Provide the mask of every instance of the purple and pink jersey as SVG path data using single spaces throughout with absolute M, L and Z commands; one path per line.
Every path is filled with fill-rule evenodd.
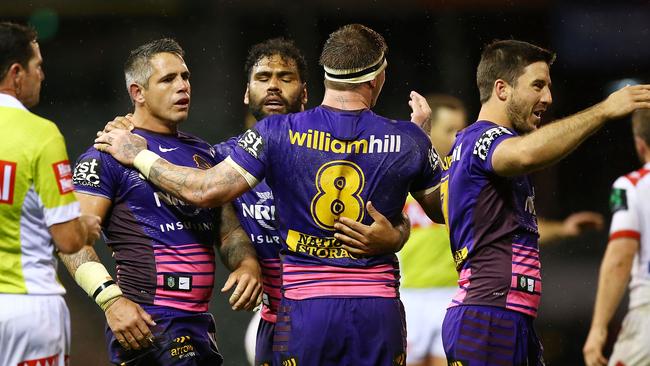
M 264 320 L 275 323 L 281 296 L 281 266 L 280 262 L 281 236 L 277 228 L 275 210 L 276 210 L 273 193 L 265 181 L 262 181 L 250 191 L 243 194 L 232 202 L 241 225 L 248 235 L 255 249 L 262 270 L 263 284 L 263 298 L 261 316 Z M 223 160 L 229 156 L 237 144 L 238 137 L 234 137 L 224 142 L 214 146 L 218 161 Z
M 478 121 L 459 133 L 449 155 L 441 163 L 444 171 L 440 189 L 443 208 L 450 235 L 452 250 L 460 276 L 459 289 L 450 306 L 465 305 L 483 305 L 501 307 L 536 317 L 542 288 L 539 256 L 537 223 L 534 202 L 535 197 L 534 188 L 528 176 L 502 177 L 495 174 L 491 161 L 494 150 L 505 139 L 517 136 L 514 131 L 487 121 Z
M 116 264 L 116 281 L 126 297 L 140 304 L 165 306 L 193 312 L 207 312 L 214 282 L 215 260 L 214 245 L 219 236 L 219 209 L 199 209 L 157 189 L 146 181 L 136 170 L 124 167 L 109 155 L 90 147 L 77 161 L 73 179 L 76 190 L 81 193 L 103 197 L 112 202 L 111 210 L 103 224 L 103 231 L 107 245 L 112 249 Z M 174 164 L 205 169 L 216 164 L 213 148 L 207 143 L 193 136 L 180 132 L 173 135 L 165 135 L 142 130 L 133 131 L 146 139 L 149 147 Z
M 321 106 L 301 113 L 270 116 L 242 135 L 230 158 L 259 181 L 265 178 L 275 197 L 277 227 L 283 239 L 282 285 L 284 297 L 295 300 L 329 297 L 380 297 L 393 298 L 398 297 L 399 267 L 395 254 L 356 258 L 346 251 L 340 242 L 333 237 L 335 220 L 342 215 L 366 224 L 373 222 L 364 208 L 369 201 L 388 218 L 400 216 L 408 192 L 420 192 L 438 187 L 441 172 L 438 167 L 438 158 L 427 137 L 418 127 L 410 122 L 394 121 L 379 116 L 369 110 L 357 111 L 340 111 Z

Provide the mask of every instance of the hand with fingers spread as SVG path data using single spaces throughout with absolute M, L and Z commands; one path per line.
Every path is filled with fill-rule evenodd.
M 145 139 L 126 130 L 122 129 L 115 129 L 96 138 L 94 146 L 97 150 L 111 154 L 112 156 L 122 164 L 126 166 L 133 166 L 134 159 L 139 152 L 147 149 L 147 143 Z
M 411 117 L 411 121 L 421 127 L 426 121 L 430 121 L 432 112 L 425 98 L 421 95 L 415 91 L 411 91 L 410 95 L 410 99 L 408 103 L 412 110 Z
M 250 258 L 245 258 L 240 263 L 238 267 L 232 272 L 221 290 L 222 293 L 229 292 L 235 285 L 235 288 L 229 299 L 229 302 L 233 310 L 244 310 L 251 311 L 261 302 L 262 290 L 262 286 L 261 269 L 257 260 Z
M 124 297 L 120 297 L 106 309 L 105 313 L 108 325 L 122 347 L 128 350 L 132 349 L 137 350 L 151 346 L 153 342 L 153 336 L 150 330 L 149 326 L 155 326 L 156 324 L 148 313 L 141 308 L 138 304 Z
M 135 128 L 135 126 L 132 119 L 133 115 L 132 114 L 128 114 L 124 116 L 117 116 L 111 121 L 107 123 L 102 131 L 97 131 L 97 137 L 98 137 L 113 130 L 120 129 L 131 131 Z
M 365 256 L 380 255 L 392 253 L 399 251 L 408 238 L 410 231 L 410 224 L 407 217 L 403 216 L 401 224 L 396 227 L 369 202 L 365 205 L 369 215 L 373 218 L 374 222 L 370 226 L 345 217 L 340 217 L 338 221 L 334 224 L 334 228 L 339 231 L 333 235 L 336 239 L 342 242 L 344 248 L 351 254 L 357 256 Z
M 596 105 L 595 107 L 600 109 L 606 119 L 614 119 L 623 117 L 637 109 L 646 108 L 650 108 L 650 85 L 639 85 L 629 86 L 629 85 L 612 93 L 602 102 Z

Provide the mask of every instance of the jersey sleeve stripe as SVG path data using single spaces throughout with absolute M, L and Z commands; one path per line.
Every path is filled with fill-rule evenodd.
M 620 230 L 614 232 L 610 234 L 609 240 L 611 241 L 617 239 L 623 238 L 627 238 L 639 240 L 641 236 L 639 232 L 634 230 Z

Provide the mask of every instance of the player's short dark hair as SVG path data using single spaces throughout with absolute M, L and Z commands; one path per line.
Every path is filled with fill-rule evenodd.
M 379 58 L 387 53 L 388 47 L 382 35 L 375 31 L 361 24 L 348 24 L 331 33 L 324 45 L 319 60 L 320 65 L 328 68 L 341 70 L 348 69 L 361 69 L 366 68 L 376 63 Z M 328 80 L 325 80 L 325 85 L 330 88 L 338 90 L 347 90 L 356 88 L 359 84 L 354 84 Z
M 431 119 L 424 122 L 421 128 L 425 131 L 429 131 L 433 123 L 437 117 L 437 114 L 440 109 L 445 108 L 466 113 L 465 107 L 462 101 L 454 96 L 443 94 L 430 94 L 425 97 L 428 104 L 431 110 Z
M 650 109 L 637 109 L 632 115 L 632 124 L 633 132 L 634 136 L 641 138 L 644 142 L 650 146 Z
M 131 51 L 124 65 L 124 69 L 127 91 L 132 83 L 136 83 L 146 88 L 148 85 L 148 81 L 153 71 L 150 61 L 154 56 L 160 53 L 172 53 L 177 55 L 182 58 L 185 55 L 183 50 L 176 40 L 169 38 L 163 38 L 146 43 Z
M 0 22 L 0 80 L 4 79 L 11 65 L 17 63 L 27 69 L 29 61 L 34 55 L 34 51 L 30 45 L 37 40 L 37 33 L 34 28 L 27 26 L 9 22 Z
M 501 79 L 514 86 L 517 80 L 523 73 L 524 68 L 533 63 L 542 61 L 551 66 L 556 57 L 555 53 L 527 42 L 515 40 L 497 40 L 485 46 L 483 50 L 477 70 L 477 84 L 480 95 L 480 101 L 482 104 L 488 101 L 492 94 L 494 83 L 497 79 Z
M 296 64 L 298 72 L 298 76 L 302 82 L 306 82 L 308 77 L 307 64 L 303 55 L 299 48 L 294 43 L 292 40 L 291 40 L 280 37 L 266 40 L 251 47 L 248 53 L 244 68 L 246 75 L 247 81 L 250 80 L 252 69 L 262 58 L 277 55 L 284 61 L 288 62 L 292 61 Z

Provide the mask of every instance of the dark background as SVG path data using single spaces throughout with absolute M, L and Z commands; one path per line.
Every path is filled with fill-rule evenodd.
M 243 130 L 245 77 L 243 65 L 249 46 L 275 36 L 292 37 L 303 51 L 309 64 L 309 108 L 319 104 L 323 94 L 322 71 L 317 64 L 320 48 L 329 33 L 350 22 L 364 23 L 384 35 L 389 46 L 387 80 L 375 111 L 388 117 L 409 119 L 408 97 L 409 91 L 448 93 L 461 98 L 468 106 L 471 121 L 480 108 L 474 77 L 482 45 L 496 38 L 514 38 L 529 41 L 559 52 L 552 71 L 554 105 L 544 118 L 547 122 L 570 114 L 602 100 L 619 80 L 627 78 L 649 81 L 650 49 L 646 43 L 650 34 L 650 7 L 646 1 L 597 2 L 593 1 L 502 0 L 412 1 L 344 1 L 340 0 L 284 1 L 97 0 L 39 1 L 0 1 L 0 18 L 33 23 L 38 27 L 46 77 L 39 106 L 33 111 L 56 122 L 64 134 L 72 161 L 91 144 L 95 132 L 110 120 L 131 110 L 121 67 L 130 50 L 150 40 L 166 36 L 175 37 L 186 50 L 186 61 L 192 73 L 192 112 L 182 128 L 215 144 Z M 598 265 L 608 237 L 604 231 L 543 248 L 544 296 L 537 327 L 545 345 L 545 355 L 549 365 L 582 365 L 581 348 L 587 334 L 597 282 Z M 608 189 L 616 177 L 639 167 L 631 139 L 629 119 L 609 123 L 556 167 L 534 174 L 537 185 L 537 212 L 544 217 L 561 219 L 573 211 L 590 209 L 607 215 Z M 61 278 L 68 289 L 67 299 L 72 315 L 73 342 L 72 365 L 105 365 L 107 360 L 103 336 L 104 316 L 62 269 Z M 244 365 L 243 336 L 250 314 L 232 312 L 218 290 L 228 274 L 221 266 L 211 309 L 217 321 L 219 345 L 228 365 Z M 107 264 L 111 257 L 103 244 L 96 245 Z

